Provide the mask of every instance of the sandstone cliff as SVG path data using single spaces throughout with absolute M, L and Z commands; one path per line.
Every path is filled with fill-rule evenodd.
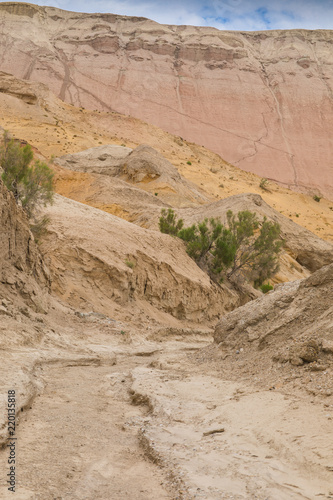
M 2 54 L 0 69 L 19 77 L 45 83 L 62 99 L 79 106 L 84 106 L 92 109 L 113 110 L 143 119 L 173 133 L 206 146 L 241 168 L 278 181 L 292 188 L 322 193 L 328 197 L 333 198 L 331 157 L 332 141 L 330 134 L 333 122 L 332 87 L 332 32 L 323 30 L 315 31 L 300 30 L 256 32 L 225 32 L 210 28 L 199 28 L 188 26 L 165 26 L 146 19 L 107 14 L 77 14 L 53 8 L 7 2 L 0 5 L 1 32 L 0 43 Z
M 272 182 L 268 182 L 268 190 L 260 189 L 260 177 L 235 167 L 207 149 L 165 132 L 159 128 L 134 118 L 116 113 L 83 110 L 66 104 L 55 96 L 45 85 L 18 79 L 11 75 L 0 72 L 0 86 L 3 90 L 0 94 L 0 107 L 3 127 L 10 130 L 14 137 L 25 139 L 33 146 L 36 156 L 43 160 L 80 152 L 77 158 L 88 162 L 90 167 L 94 152 L 90 158 L 89 148 L 100 147 L 101 155 L 96 150 L 97 158 L 104 155 L 103 149 L 127 153 L 141 144 L 149 144 L 174 166 L 185 180 L 190 181 L 185 187 L 184 182 L 169 184 L 172 180 L 170 175 L 167 182 L 161 182 L 161 178 L 151 179 L 149 183 L 135 181 L 130 184 L 120 179 L 100 177 L 96 174 L 69 171 L 57 168 L 58 173 L 57 192 L 67 197 L 90 204 L 131 221 L 138 221 L 135 206 L 138 202 L 142 207 L 143 198 L 150 205 L 160 206 L 164 203 L 179 207 L 189 206 L 200 201 L 203 194 L 210 201 L 248 192 L 260 194 L 266 202 L 282 214 L 313 232 L 323 239 L 333 241 L 333 207 L 329 200 L 322 199 L 320 203 L 316 203 L 311 196 L 291 191 Z M 112 159 L 110 158 L 96 162 L 93 168 L 101 169 Z M 81 169 L 79 162 L 68 164 L 66 168 Z M 26 94 L 33 96 L 34 103 L 27 104 Z M 138 196 L 138 190 L 134 186 L 141 187 L 141 197 Z M 129 194 L 135 191 L 135 199 Z M 140 225 L 145 224 L 141 218 Z

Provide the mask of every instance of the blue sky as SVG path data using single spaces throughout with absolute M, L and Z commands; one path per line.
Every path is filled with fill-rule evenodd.
M 97 0 L 93 2 L 86 0 L 34 0 L 30 3 L 53 6 L 67 10 L 83 12 L 104 12 L 134 16 L 143 16 L 165 24 L 188 24 L 200 26 L 213 26 L 223 30 L 256 30 L 301 28 L 308 29 L 333 29 L 333 0 L 244 0 L 159 0 L 155 1 L 149 0 Z

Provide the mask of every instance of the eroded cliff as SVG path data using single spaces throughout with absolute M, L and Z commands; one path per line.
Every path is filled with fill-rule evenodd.
M 104 14 L 81 14 L 27 4 L 1 3 L 0 8 L 0 44 L 2 51 L 0 69 L 14 74 L 18 77 L 45 83 L 62 99 L 73 104 L 93 109 L 112 110 L 140 118 L 159 126 L 170 132 L 208 147 L 233 164 L 296 189 L 306 190 L 333 198 L 332 169 L 331 163 L 332 141 L 330 134 L 333 125 L 332 76 L 332 32 L 326 30 L 310 31 L 302 30 L 255 32 L 223 32 L 216 29 L 187 26 L 165 26 L 143 18 Z

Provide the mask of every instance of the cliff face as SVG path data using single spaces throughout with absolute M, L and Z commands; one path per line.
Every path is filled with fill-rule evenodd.
M 1 3 L 0 8 L 0 41 L 1 53 L 0 70 L 12 73 L 18 77 L 46 83 L 61 99 L 73 104 L 99 110 L 113 110 L 137 117 L 159 126 L 172 133 L 206 146 L 241 168 L 278 181 L 295 189 L 319 192 L 333 199 L 332 150 L 333 103 L 332 92 L 333 64 L 333 32 L 300 30 L 256 32 L 225 32 L 210 28 L 199 28 L 188 26 L 165 26 L 146 19 L 106 14 L 81 14 L 27 4 Z
M 4 186 L 0 180 L 0 253 L 1 257 L 0 262 L 0 298 L 12 296 L 16 297 L 17 292 L 23 298 L 25 302 L 37 312 L 43 311 L 46 307 L 47 297 L 45 293 L 48 289 L 50 284 L 49 272 L 42 260 L 40 253 L 34 241 L 29 228 L 28 222 L 22 210 L 17 206 L 13 196 Z

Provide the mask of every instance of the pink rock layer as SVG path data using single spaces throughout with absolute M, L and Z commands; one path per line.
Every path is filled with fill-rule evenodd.
M 221 155 L 224 159 L 244 170 L 251 171 L 297 190 L 306 191 L 333 199 L 333 166 L 332 161 L 333 139 L 333 31 L 324 30 L 312 31 L 303 30 L 252 32 L 229 32 L 189 26 L 167 26 L 142 18 L 105 14 L 82 14 L 28 4 L 0 3 L 0 70 L 11 73 L 18 77 L 45 83 L 62 99 L 77 106 L 101 110 L 113 110 L 145 120 L 181 137 L 205 146 Z

